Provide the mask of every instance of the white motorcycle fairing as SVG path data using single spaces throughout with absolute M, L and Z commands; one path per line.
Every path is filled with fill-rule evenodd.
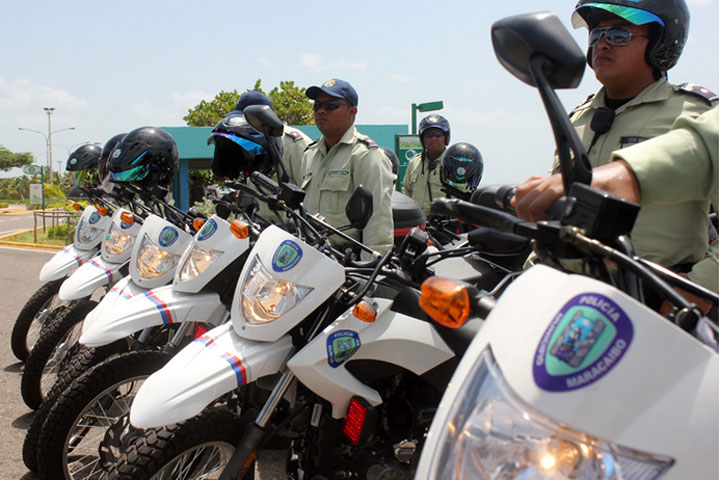
M 192 242 L 184 251 L 176 269 L 173 287 L 177 292 L 198 293 L 225 268 L 251 247 L 249 238 L 238 238 L 230 231 L 230 223 L 214 214 L 193 237 Z M 189 256 L 194 252 L 194 248 L 212 252 L 217 258 L 199 275 L 189 280 L 184 281 L 180 278 L 184 266 L 189 260 Z
M 277 373 L 283 368 L 293 347 L 291 338 L 287 335 L 274 342 L 257 342 L 241 338 L 228 322 L 209 331 L 178 352 L 163 368 L 147 378 L 137 393 L 130 412 L 130 422 L 136 428 L 150 428 L 176 423 L 200 413 L 202 409 L 222 395 L 265 376 Z
M 231 318 L 232 324 L 238 334 L 245 339 L 270 342 L 276 341 L 304 319 L 335 292 L 345 282 L 345 270 L 341 265 L 299 239 L 276 226 L 272 225 L 264 230 L 259 237 L 244 266 L 237 284 L 231 307 Z M 268 274 L 277 279 L 311 289 L 306 297 L 285 314 L 269 322 L 261 323 L 252 323 L 243 317 L 241 305 L 246 282 L 257 260 Z
M 120 271 L 123 266 L 127 264 L 127 260 L 123 263 L 110 263 L 103 259 L 102 255 L 98 254 L 79 267 L 75 272 L 62 283 L 58 294 L 60 299 L 66 301 L 73 300 L 90 296 L 96 289 L 105 285 L 112 285 L 122 278 Z
M 59 251 L 47 262 L 42 267 L 38 278 L 43 282 L 48 282 L 60 279 L 64 277 L 90 259 L 99 251 L 99 246 L 89 250 L 78 249 L 74 244 L 70 244 Z
M 99 248 L 105 234 L 109 228 L 111 223 L 111 218 L 106 215 L 101 215 L 96 207 L 90 205 L 85 207 L 77 223 L 73 242 L 76 247 L 81 250 L 89 250 Z M 83 234 L 86 228 L 90 228 L 92 231 L 97 233 L 86 238 Z
M 531 268 L 510 285 L 488 317 L 457 368 L 433 421 L 417 472 L 417 478 L 431 478 L 431 474 L 448 466 L 433 464 L 442 445 L 447 445 L 447 429 L 463 429 L 449 415 L 481 354 L 489 348 L 506 383 L 514 394 L 533 411 L 581 432 L 623 447 L 672 458 L 675 462 L 661 478 L 665 479 L 718 478 L 718 354 L 675 325 L 611 286 L 587 277 L 568 274 L 540 265 Z M 584 318 L 592 319 L 584 325 L 583 342 L 576 339 Z M 600 333 L 589 325 L 598 323 L 602 322 Z
M 82 335 L 79 340 L 83 345 L 94 347 L 105 345 L 126 337 L 145 328 L 167 324 L 180 323 L 188 321 L 200 321 L 214 325 L 220 324 L 228 315 L 227 309 L 221 302 L 218 294 L 212 292 L 193 294 L 186 294 L 174 291 L 173 286 L 169 285 L 150 290 L 145 290 L 124 302 L 122 308 L 115 309 L 84 323 Z
M 421 375 L 453 357 L 454 353 L 439 335 L 430 323 L 390 310 L 392 300 L 378 298 L 373 300 L 377 306 L 376 320 L 371 324 L 354 317 L 352 308 L 346 311 L 301 350 L 290 359 L 288 366 L 300 382 L 332 404 L 332 417 L 343 418 L 353 396 L 360 396 L 375 407 L 383 402 L 378 392 L 361 382 L 346 369 L 347 361 L 370 360 L 397 365 L 416 374 Z
M 166 271 L 151 278 L 141 276 L 138 265 L 141 261 L 140 257 L 146 248 L 157 251 L 163 251 L 179 259 L 193 236 L 165 219 L 153 214 L 148 216 L 144 221 L 133 246 L 129 269 L 131 277 L 136 284 L 145 289 L 154 288 L 168 284 L 173 280 L 177 263 Z
M 147 289 L 137 286 L 128 274 L 120 280 L 108 291 L 95 308 L 88 313 L 83 322 L 82 331 L 84 332 L 86 328 L 91 328 L 91 324 L 95 321 L 102 321 L 102 318 L 107 315 L 113 315 L 118 311 L 123 312 L 130 299 L 139 294 L 146 291 Z

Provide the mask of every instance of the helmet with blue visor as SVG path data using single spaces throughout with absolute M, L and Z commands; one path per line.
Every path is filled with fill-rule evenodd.
M 571 22 L 575 28 L 586 27 L 589 31 L 596 27 L 601 21 L 619 18 L 635 25 L 648 25 L 650 29 L 650 37 L 645 55 L 648 63 L 657 72 L 665 72 L 674 66 L 679 59 L 688 37 L 690 18 L 689 10 L 684 0 L 616 0 L 602 1 L 580 0 L 577 4 L 571 18 Z M 593 47 L 589 47 L 587 54 L 588 64 L 592 67 L 591 61 Z
M 110 172 L 110 180 L 114 182 L 131 183 L 143 188 L 154 186 L 167 187 L 172 181 L 179 168 L 179 161 L 177 145 L 172 136 L 167 132 L 161 129 L 153 127 L 141 127 L 130 132 L 117 143 L 111 152 L 108 161 L 108 168 Z
M 264 174 L 269 174 L 272 170 L 273 164 L 272 159 L 268 151 L 266 138 L 249 124 L 241 111 L 235 110 L 224 116 L 220 122 L 216 125 L 207 141 L 208 144 L 214 144 L 214 151 L 212 165 L 212 172 L 216 175 L 234 179 L 254 171 L 258 171 Z
M 451 145 L 446 151 L 442 159 L 442 167 L 440 171 L 442 182 L 459 190 L 467 192 L 471 192 L 476 189 L 481 180 L 484 168 L 484 162 L 481 153 L 474 145 L 465 142 L 462 142 Z

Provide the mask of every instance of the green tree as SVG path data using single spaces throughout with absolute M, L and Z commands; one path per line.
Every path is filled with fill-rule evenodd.
M 258 91 L 264 94 L 271 100 L 280 119 L 288 125 L 310 125 L 313 121 L 311 101 L 306 97 L 304 88 L 296 86 L 293 81 L 281 81 L 279 86 L 266 93 L 261 87 L 262 80 L 258 79 L 252 89 L 248 89 L 245 91 Z M 220 91 L 211 102 L 203 101 L 189 110 L 187 115 L 182 119 L 190 126 L 214 126 L 219 122 L 223 115 L 233 110 L 240 96 L 236 89 L 231 92 Z
M 2 145 L 0 145 L 0 170 L 7 171 L 13 168 L 32 164 L 34 160 L 32 154 L 27 152 L 23 153 L 14 153 Z

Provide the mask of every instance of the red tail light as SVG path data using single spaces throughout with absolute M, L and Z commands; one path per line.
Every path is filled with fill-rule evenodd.
M 353 445 L 358 445 L 362 436 L 365 425 L 368 418 L 369 406 L 361 398 L 353 397 L 348 408 L 345 418 L 343 428 L 343 433 Z
M 202 336 L 209 331 L 202 325 L 197 325 L 196 329 L 195 330 L 194 339 L 200 338 Z

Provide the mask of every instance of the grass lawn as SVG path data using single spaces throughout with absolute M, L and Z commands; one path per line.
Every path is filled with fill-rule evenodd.
M 34 233 L 31 231 L 3 238 L 3 241 L 9 242 L 26 243 L 35 243 L 45 245 L 64 246 L 68 244 L 65 239 L 49 238 L 47 232 L 43 232 L 41 227 L 37 229 L 37 241 L 35 241 Z M 69 243 L 72 243 L 73 239 L 69 238 Z

